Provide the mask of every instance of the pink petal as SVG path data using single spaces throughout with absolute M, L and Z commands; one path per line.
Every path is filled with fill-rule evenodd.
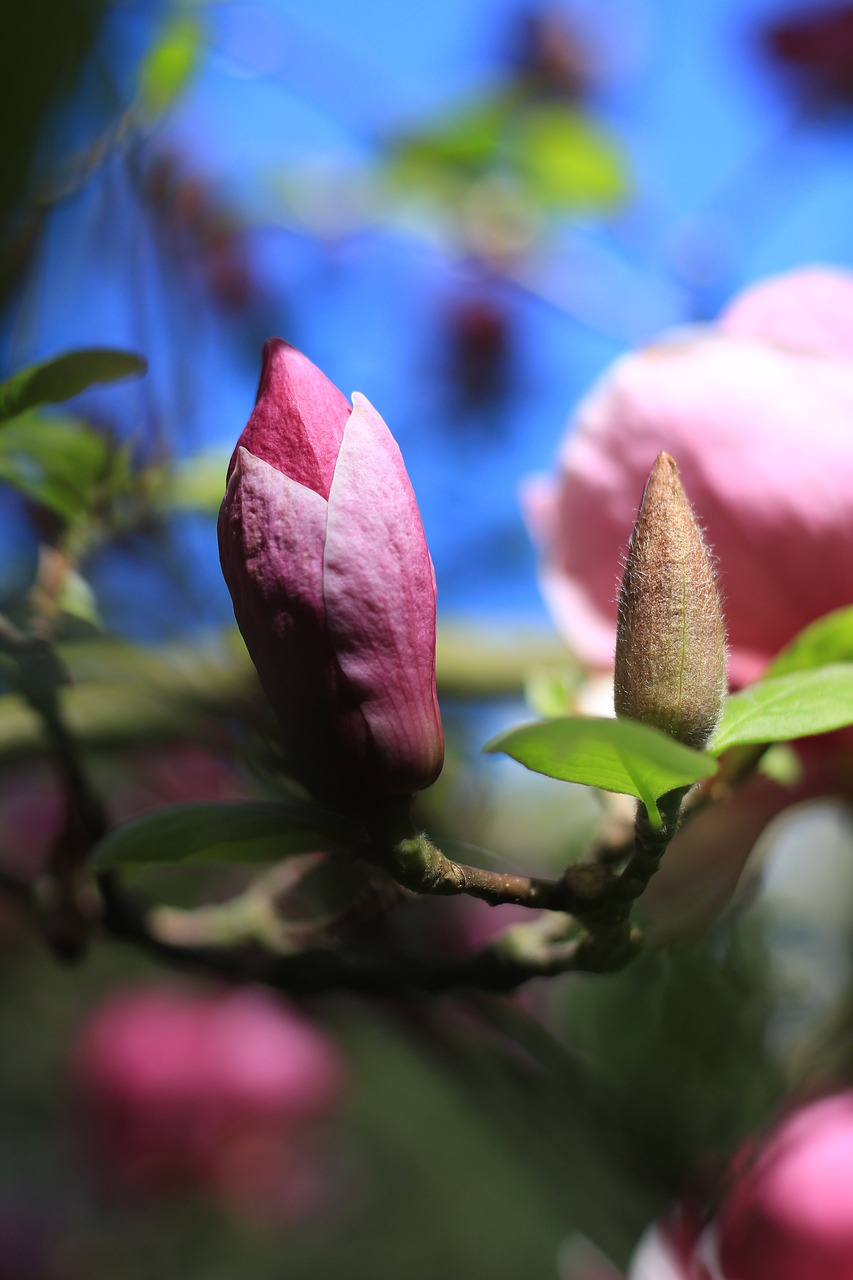
M 525 477 L 521 482 L 519 496 L 522 513 L 533 542 L 539 547 L 545 546 L 552 540 L 556 507 L 556 488 L 554 480 L 549 476 L 542 474 L 535 474 Z
M 347 424 L 330 493 L 324 572 L 327 620 L 337 659 L 368 725 L 387 790 L 406 792 L 429 785 L 441 769 L 443 746 L 435 689 L 435 578 L 414 494 L 398 448 L 382 418 L 362 396 L 356 395 L 352 414 Z
M 742 293 L 720 317 L 719 326 L 733 335 L 762 338 L 775 343 L 847 359 L 853 358 L 853 273 L 823 267 L 809 267 L 763 281 Z
M 633 1256 L 628 1274 L 627 1280 L 696 1280 L 689 1267 L 680 1256 L 664 1231 L 657 1227 L 653 1227 L 645 1232 Z
M 337 666 L 326 629 L 323 581 L 323 556 L 328 508 L 327 501 L 244 449 L 239 447 L 219 521 L 220 555 L 224 576 L 232 596 L 235 615 L 265 692 L 280 721 L 290 755 L 300 763 L 299 775 L 321 784 L 335 770 L 336 758 L 332 748 L 333 708 L 337 695 Z
M 784 1121 L 759 1152 L 754 1162 L 746 1161 L 723 1200 L 716 1226 L 720 1260 L 728 1280 L 747 1280 L 768 1275 L 777 1280 L 848 1280 L 853 1276 L 853 1096 L 850 1092 L 823 1099 L 799 1110 Z
M 351 409 L 348 401 L 327 377 L 300 352 L 277 337 L 265 342 L 262 372 L 255 408 L 237 444 L 282 473 L 324 498 L 328 497 L 341 440 Z M 236 449 L 229 470 L 234 468 Z

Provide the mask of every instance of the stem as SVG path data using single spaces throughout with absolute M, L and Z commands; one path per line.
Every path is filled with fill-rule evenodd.
M 624 905 L 628 911 L 635 900 L 640 897 L 658 868 L 662 857 L 678 829 L 682 801 L 689 788 L 680 788 L 667 793 L 657 801 L 662 822 L 657 829 L 651 824 L 644 805 L 638 805 L 635 827 L 634 849 L 627 863 L 617 878 L 614 895 L 617 902 Z
M 99 878 L 104 904 L 102 926 L 117 939 L 133 943 L 156 958 L 179 967 L 202 971 L 230 981 L 259 983 L 297 996 L 343 990 L 376 996 L 418 991 L 438 992 L 467 987 L 505 993 L 536 977 L 548 977 L 571 971 L 604 972 L 624 967 L 637 951 L 639 940 L 635 933 L 623 937 L 565 938 L 571 922 L 550 917 L 531 925 L 513 926 L 483 949 L 458 961 L 437 965 L 395 953 L 380 964 L 356 963 L 334 950 L 317 950 L 291 955 L 275 955 L 260 947 L 181 946 L 157 937 L 148 914 L 124 894 L 113 874 Z
M 41 721 L 64 798 L 65 822 L 52 847 L 49 883 L 45 887 L 42 916 L 50 942 L 57 954 L 66 959 L 77 959 L 84 951 L 92 923 L 92 904 L 80 884 L 80 874 L 87 855 L 95 842 L 107 829 L 106 813 L 98 797 L 89 783 L 77 745 L 63 718 L 59 690 L 69 683 L 69 674 L 47 635 L 34 628 L 32 632 L 22 632 L 0 616 L 0 652 L 14 661 L 18 691 Z
M 580 916 L 599 903 L 615 878 L 606 865 L 595 860 L 575 865 L 561 878 L 556 880 L 513 873 L 491 871 L 450 860 L 424 833 L 415 832 L 408 823 L 410 832 L 389 846 L 383 841 L 364 853 L 366 859 L 375 861 L 391 874 L 398 883 L 413 892 L 443 896 L 464 894 L 478 898 L 492 905 L 511 904 L 537 909 L 548 909 Z

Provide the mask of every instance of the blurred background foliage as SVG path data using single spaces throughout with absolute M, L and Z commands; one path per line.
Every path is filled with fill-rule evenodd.
M 741 284 L 808 259 L 853 265 L 850 104 L 853 99 L 853 9 L 763 0 L 617 0 L 608 6 L 463 0 L 406 10 L 381 0 L 325 0 L 309 9 L 293 0 L 33 0 L 10 9 L 0 50 L 0 357 L 5 378 L 77 349 L 84 363 L 10 382 L 0 396 L 0 596 L 5 616 L 55 638 L 68 669 L 65 713 L 113 821 L 171 801 L 274 795 L 275 753 L 216 564 L 214 525 L 228 455 L 252 405 L 262 340 L 276 332 L 304 350 L 341 388 L 366 392 L 397 434 L 418 494 L 437 570 L 442 624 L 438 666 L 449 739 L 448 769 L 421 812 L 448 852 L 475 845 L 476 857 L 554 871 L 580 852 L 599 814 L 589 797 L 477 758 L 481 741 L 518 715 L 525 680 L 534 706 L 573 671 L 546 624 L 515 493 L 522 474 L 549 464 L 569 410 L 610 358 L 666 326 L 706 319 Z M 330 1138 L 327 1198 L 302 1221 L 252 1221 L 197 1194 L 126 1201 L 100 1184 L 86 1160 L 68 1058 L 78 1029 L 105 992 L 159 976 L 153 964 L 112 943 L 71 967 L 59 967 L 11 903 L 0 902 L 0 1276 L 2 1280 L 326 1275 L 591 1280 L 624 1265 L 642 1228 L 795 1090 L 849 1082 L 849 823 L 822 807 L 797 818 L 816 850 L 810 900 L 793 874 L 783 832 L 767 887 L 750 908 L 689 947 L 648 956 L 621 976 L 538 983 L 514 1000 L 470 996 L 367 1004 L 336 996 L 305 1007 L 341 1048 L 351 1084 Z M 4 665 L 0 712 L 0 861 L 36 878 L 63 820 L 38 721 Z M 410 908 L 401 928 L 450 948 L 482 927 L 451 903 Z M 235 892 L 239 876 L 155 872 L 144 885 L 174 907 Z

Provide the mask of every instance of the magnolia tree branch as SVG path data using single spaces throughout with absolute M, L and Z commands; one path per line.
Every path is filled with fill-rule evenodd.
M 67 958 L 75 958 L 84 950 L 92 922 L 92 903 L 88 894 L 81 889 L 81 874 L 88 854 L 94 844 L 107 830 L 107 816 L 99 798 L 89 782 L 77 744 L 64 721 L 59 691 L 69 683 L 70 677 L 51 640 L 48 627 L 42 619 L 29 631 L 18 630 L 6 618 L 0 618 L 0 653 L 10 660 L 18 691 L 40 720 L 63 798 L 64 822 L 52 846 L 49 876 L 42 885 L 41 909 L 46 933 L 56 951 Z
M 231 946 L 210 942 L 178 942 L 158 929 L 158 908 L 150 909 L 126 894 L 114 872 L 98 878 L 100 928 L 114 938 L 130 944 L 169 966 L 198 971 L 226 981 L 258 983 L 296 995 L 341 990 L 379 995 L 419 990 L 436 992 L 466 987 L 506 993 L 534 978 L 573 972 L 610 972 L 626 967 L 642 945 L 642 938 L 630 920 L 631 906 L 649 881 L 676 826 L 681 793 L 673 793 L 661 803 L 665 823 L 657 832 L 640 812 L 634 849 L 620 873 L 595 859 L 572 865 L 561 879 L 549 880 L 487 871 L 452 862 L 423 835 L 408 836 L 402 843 L 399 883 L 411 893 L 474 895 L 494 904 L 514 903 L 545 910 L 537 920 L 512 926 L 485 947 L 461 959 L 443 964 L 394 953 L 364 959 L 341 948 L 323 947 L 282 956 L 254 938 Z M 50 885 L 32 885 L 7 873 L 0 874 L 0 888 L 38 918 L 52 909 Z
M 135 945 L 156 958 L 176 966 L 199 971 L 230 981 L 259 983 L 296 996 L 340 990 L 376 995 L 400 994 L 409 991 L 437 992 L 466 987 L 506 993 L 530 980 L 573 971 L 602 972 L 623 968 L 640 948 L 640 938 L 634 929 L 600 930 L 596 935 L 566 936 L 574 923 L 567 917 L 554 914 L 528 925 L 513 926 L 486 947 L 451 963 L 436 963 L 396 954 L 373 961 L 357 961 L 337 950 L 325 949 L 280 956 L 254 944 L 235 947 L 181 946 L 158 937 L 152 927 L 150 914 L 125 895 L 112 875 L 100 878 L 104 907 L 101 925 L 114 937 Z
M 515 903 L 544 913 L 529 924 L 513 926 L 481 951 L 447 964 L 393 954 L 364 960 L 341 947 L 321 946 L 284 956 L 259 935 L 225 945 L 216 938 L 167 936 L 162 928 L 163 915 L 128 898 L 114 873 L 98 879 L 99 901 L 84 871 L 87 855 L 107 826 L 106 814 L 88 779 L 77 744 L 63 719 L 60 690 L 69 678 L 48 637 L 21 632 L 0 618 L 0 653 L 12 662 L 19 690 L 41 721 L 65 801 L 65 823 L 53 847 L 49 875 L 33 886 L 5 872 L 0 875 L 0 889 L 33 914 L 58 954 L 71 958 L 79 954 L 95 926 L 167 963 L 197 969 L 227 980 L 258 982 L 297 994 L 334 989 L 381 993 L 413 989 L 439 991 L 464 986 L 506 992 L 531 979 L 573 971 L 602 972 L 623 968 L 637 952 L 642 939 L 630 919 L 633 902 L 643 893 L 679 823 L 683 789 L 660 799 L 661 827 L 654 828 L 639 805 L 632 844 L 596 849 L 556 879 L 487 870 L 451 860 L 424 834 L 413 829 L 404 811 L 386 815 L 370 846 L 353 852 L 382 867 L 401 891 L 422 895 L 469 895 L 494 905 Z

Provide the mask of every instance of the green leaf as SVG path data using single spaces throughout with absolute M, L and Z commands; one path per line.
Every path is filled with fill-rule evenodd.
M 538 206 L 562 212 L 608 208 L 627 198 L 629 186 L 622 150 L 606 133 L 580 113 L 564 106 L 546 105 L 527 109 L 521 117 L 513 135 L 510 152 L 513 169 L 519 174 L 530 196 Z
M 164 24 L 158 40 L 142 62 L 139 74 L 139 96 L 142 109 L 151 115 L 160 115 L 169 108 L 188 84 L 199 63 L 204 31 L 200 23 L 189 15 L 173 16 Z
M 58 601 L 58 606 L 61 612 L 99 630 L 102 626 L 102 621 L 99 612 L 96 597 L 91 585 L 78 571 L 69 568 L 64 577 Z
M 80 393 L 95 383 L 106 383 L 146 373 L 147 361 L 135 354 L 111 348 L 92 348 L 76 350 L 24 369 L 0 385 L 0 423 L 39 405 L 62 402 Z
M 656 800 L 668 791 L 691 784 L 716 772 L 716 761 L 708 754 L 692 750 L 658 730 L 631 720 L 587 717 L 565 717 L 523 726 L 493 738 L 483 749 L 487 752 L 504 752 L 530 769 L 550 777 L 635 796 L 644 803 L 651 821 L 657 825 L 661 822 Z
M 160 489 L 160 500 L 168 509 L 176 511 L 196 511 L 212 514 L 217 513 L 224 497 L 226 482 L 226 475 L 230 454 L 218 451 L 208 451 L 173 464 L 163 477 Z
M 0 478 L 30 499 L 51 510 L 66 520 L 72 520 L 85 512 L 90 505 L 93 489 L 106 473 L 108 466 L 108 447 L 104 439 L 83 422 L 70 418 L 43 418 L 33 413 L 20 416 L 0 430 Z
M 494 162 L 502 140 L 507 120 L 514 108 L 514 100 L 511 96 L 491 94 L 460 107 L 447 119 L 439 123 L 432 129 L 400 138 L 390 147 L 390 161 L 393 169 L 398 170 L 401 177 L 420 180 L 431 186 L 436 176 L 450 172 L 472 177 L 487 170 Z
M 853 723 L 853 663 L 837 663 L 760 680 L 728 698 L 724 705 L 722 718 L 710 748 L 714 755 L 734 746 L 785 741 L 828 732 Z
M 578 674 L 575 670 L 567 671 L 545 670 L 532 670 L 525 679 L 524 688 L 525 701 L 533 713 L 545 719 L 562 718 L 572 706 L 579 684 Z
M 98 871 L 133 865 L 182 862 L 251 863 L 275 861 L 294 855 L 348 847 L 358 839 L 361 831 L 341 816 L 308 804 L 276 802 L 221 802 L 170 806 L 135 819 L 117 828 L 98 843 L 93 854 L 93 866 Z
M 805 628 L 778 654 L 765 673 L 765 678 L 779 676 L 793 672 L 841 662 L 853 662 L 853 606 L 848 606 L 828 613 Z

